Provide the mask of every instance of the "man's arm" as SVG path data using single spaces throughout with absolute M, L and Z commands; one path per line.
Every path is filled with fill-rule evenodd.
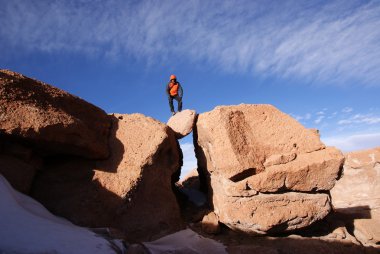
M 170 91 L 169 84 L 167 84 L 166 87 L 166 92 L 167 96 L 170 96 Z
M 179 82 L 178 85 L 179 83 L 179 88 L 178 93 L 179 97 L 183 97 L 183 89 L 181 84 Z

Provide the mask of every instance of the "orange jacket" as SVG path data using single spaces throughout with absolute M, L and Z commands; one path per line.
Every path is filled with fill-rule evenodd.
M 179 85 L 178 83 L 169 83 L 169 92 L 171 96 L 176 96 L 178 95 L 178 91 Z
M 180 86 L 179 82 L 173 83 L 169 82 L 167 87 L 167 91 L 168 95 L 173 96 L 178 96 L 182 97 L 182 95 L 183 91 L 181 85 Z

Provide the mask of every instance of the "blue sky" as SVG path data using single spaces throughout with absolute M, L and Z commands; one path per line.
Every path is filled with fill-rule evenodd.
M 184 108 L 194 109 L 199 113 L 210 111 L 217 105 L 252 104 L 271 104 L 300 121 L 306 127 L 319 129 L 323 141 L 328 145 L 336 146 L 344 151 L 349 151 L 380 146 L 380 56 L 380 1 L 360 1 L 356 0 L 334 1 L 271 0 L 207 1 L 179 1 L 67 0 L 63 1 L 43 0 L 0 0 L 0 43 L 1 47 L 0 68 L 10 69 L 51 84 L 78 96 L 102 108 L 109 113 L 142 113 L 164 122 L 168 120 L 170 113 L 164 90 L 170 74 L 176 74 L 184 89 Z M 192 154 L 191 136 L 181 141 L 185 157 L 185 170 L 196 166 Z

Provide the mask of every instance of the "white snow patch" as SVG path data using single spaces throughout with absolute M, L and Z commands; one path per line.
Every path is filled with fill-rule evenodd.
M 5 254 L 31 254 L 40 253 L 69 254 L 73 253 L 80 254 L 98 254 L 118 253 L 122 254 L 126 251 L 123 246 L 122 242 L 118 240 L 108 240 L 93 232 L 86 228 L 80 227 L 73 224 L 65 219 L 55 216 L 39 203 L 31 198 L 14 190 L 3 176 L 0 173 L 0 253 Z M 164 237 L 152 242 L 142 242 L 151 254 L 176 253 L 199 254 L 206 254 L 210 253 L 221 254 L 227 254 L 224 245 L 211 239 L 204 238 L 191 230 L 186 229 Z
M 204 238 L 193 231 L 189 229 L 186 229 L 170 235 L 164 237 L 152 242 L 142 242 L 149 250 L 151 254 L 174 253 L 197 254 L 207 254 L 211 253 L 218 254 L 227 254 L 226 250 L 224 245 L 211 239 Z
M 117 253 L 122 253 L 121 249 L 117 250 L 121 245 L 118 247 L 113 243 L 99 236 L 87 229 L 77 226 L 66 220 L 53 215 L 44 207 L 39 203 L 31 198 L 14 190 L 3 176 L 0 173 L 0 253 L 11 253 L 24 254 L 37 253 L 71 253 L 86 254 L 90 253 L 94 254 Z

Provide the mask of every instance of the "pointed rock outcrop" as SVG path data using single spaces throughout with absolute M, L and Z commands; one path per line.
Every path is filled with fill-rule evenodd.
M 93 159 L 104 159 L 109 155 L 108 146 L 108 136 L 110 125 L 110 120 L 107 114 L 99 108 L 79 98 L 52 86 L 36 80 L 29 78 L 18 73 L 6 70 L 0 70 L 0 139 L 5 137 L 9 138 L 20 139 L 42 150 L 46 154 L 71 154 L 85 157 Z

